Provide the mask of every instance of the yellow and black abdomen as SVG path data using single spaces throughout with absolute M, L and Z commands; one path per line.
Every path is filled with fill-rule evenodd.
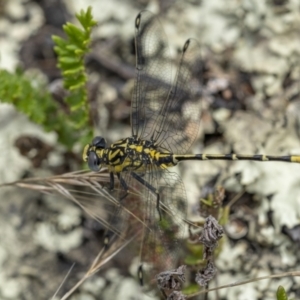
M 157 164 L 158 164 L 160 168 L 165 169 L 177 165 L 177 163 L 174 159 L 173 154 L 168 152 L 157 152 Z

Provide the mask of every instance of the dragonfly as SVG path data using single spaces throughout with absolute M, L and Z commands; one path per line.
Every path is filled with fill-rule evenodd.
M 83 152 L 83 159 L 93 171 L 98 172 L 101 168 L 106 167 L 110 175 L 109 190 L 114 191 L 117 183 L 120 187 L 117 193 L 117 198 L 119 202 L 119 209 L 114 215 L 112 222 L 116 222 L 124 205 L 124 199 L 130 197 L 130 187 L 137 185 L 143 189 L 141 197 L 142 222 L 145 226 L 142 245 L 140 250 L 141 262 L 139 269 L 139 278 L 143 285 L 143 273 L 142 262 L 152 262 L 158 271 L 163 268 L 174 269 L 181 246 L 181 240 L 184 234 L 187 204 L 184 185 L 179 175 L 168 170 L 182 161 L 227 160 L 235 161 L 239 160 L 262 161 L 276 161 L 300 163 L 300 156 L 295 155 L 279 156 L 262 155 L 218 154 L 186 154 L 197 137 L 200 124 L 200 108 L 203 86 L 203 60 L 199 43 L 194 39 L 189 39 L 184 43 L 176 74 L 172 76 L 172 63 L 167 44 L 167 38 L 157 17 L 148 11 L 142 11 L 136 16 L 135 25 L 136 74 L 131 103 L 131 136 L 119 140 L 108 145 L 104 137 L 98 136 L 93 139 L 91 143 L 85 146 Z

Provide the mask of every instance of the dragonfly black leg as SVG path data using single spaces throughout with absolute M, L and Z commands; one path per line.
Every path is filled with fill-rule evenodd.
M 135 172 L 131 172 L 132 177 L 134 178 L 146 187 L 156 195 L 156 208 L 159 215 L 159 219 L 161 222 L 162 218 L 162 217 L 160 209 L 160 196 L 157 190 L 145 180 L 140 176 L 136 173 Z
M 125 194 L 121 196 L 119 200 L 120 202 L 125 198 L 127 197 L 128 193 L 128 186 L 125 181 L 120 175 L 120 173 L 117 173 L 117 176 L 119 180 L 121 185 L 125 192 Z
M 123 196 L 122 194 L 118 200 L 121 203 L 124 198 L 128 195 L 128 186 L 125 181 L 120 175 L 121 174 L 117 173 L 117 176 L 120 182 L 121 187 L 124 189 L 125 193 Z M 109 245 L 111 239 L 114 234 L 112 231 L 108 230 L 105 235 L 104 244 L 105 248 L 108 249 Z M 110 174 L 110 190 L 113 191 L 114 189 L 114 174 L 112 171 Z M 112 224 L 114 224 L 115 223 L 117 219 L 118 213 L 116 213 L 111 219 L 109 223 Z
M 144 284 L 143 271 L 142 264 L 140 264 L 138 268 L 138 276 L 140 283 L 141 286 L 145 285 Z
M 119 180 L 121 185 L 125 192 L 126 193 L 119 198 L 121 199 L 117 199 L 121 202 L 128 194 L 128 186 L 125 181 L 120 175 L 120 173 L 117 173 L 117 176 Z M 110 172 L 110 190 L 113 191 L 114 189 L 114 173 L 112 172 Z
M 114 189 L 114 176 L 113 172 L 110 172 L 110 191 L 113 191 Z

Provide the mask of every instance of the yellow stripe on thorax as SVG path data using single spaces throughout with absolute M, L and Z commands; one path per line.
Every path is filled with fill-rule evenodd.
M 84 148 L 82 157 L 84 162 L 86 162 L 88 160 L 88 156 L 87 153 L 90 147 L 90 146 L 88 143 Z

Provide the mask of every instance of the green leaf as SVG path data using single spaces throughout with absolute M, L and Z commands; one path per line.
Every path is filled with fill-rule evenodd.
M 277 295 L 277 300 L 288 300 L 288 298 L 284 288 L 281 286 L 279 286 L 277 290 L 276 297 Z
M 75 64 L 79 64 L 81 62 L 79 58 L 75 57 L 65 56 L 60 58 L 60 63 L 71 65 Z
M 193 294 L 199 291 L 199 285 L 195 284 L 190 284 L 189 286 L 184 288 L 183 291 L 183 293 L 187 295 L 192 294 Z
M 80 12 L 81 13 L 76 14 L 77 19 L 78 19 L 81 24 L 85 29 L 85 30 L 89 30 L 89 29 L 97 24 L 97 23 L 94 19 L 93 21 L 92 12 L 92 8 L 90 7 L 89 6 L 87 10 L 85 13 L 82 9 Z

